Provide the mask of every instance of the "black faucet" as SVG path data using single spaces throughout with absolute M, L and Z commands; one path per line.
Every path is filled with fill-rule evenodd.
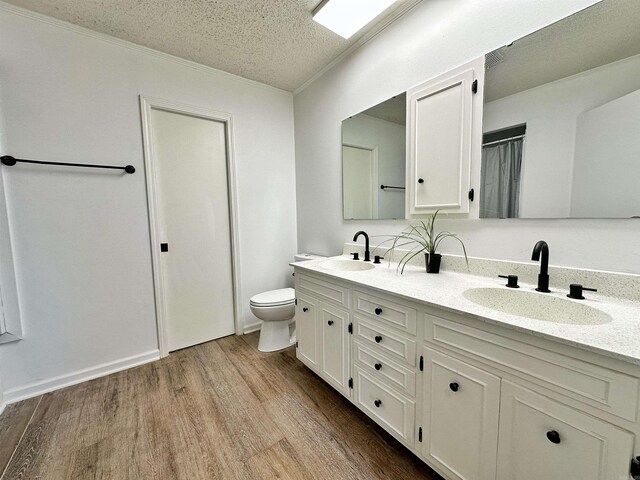
M 358 231 L 355 235 L 353 239 L 354 243 L 356 241 L 360 235 L 364 235 L 365 239 L 365 250 L 364 254 L 365 256 L 364 261 L 370 261 L 369 241 L 369 237 L 367 233 L 364 231 Z
M 537 291 L 546 293 L 550 292 L 549 287 L 549 277 L 548 273 L 549 253 L 548 244 L 544 241 L 541 240 L 536 243 L 533 250 L 531 259 L 534 261 L 540 260 L 540 254 L 542 253 L 541 265 L 540 272 L 538 276 L 538 284 Z

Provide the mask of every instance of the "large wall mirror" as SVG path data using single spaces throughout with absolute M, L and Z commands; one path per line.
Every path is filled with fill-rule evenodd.
M 640 218 L 640 0 L 605 0 L 487 55 L 480 196 L 480 218 Z
M 406 94 L 402 93 L 364 111 L 350 117 L 342 122 L 343 197 L 343 219 L 388 219 L 405 218 L 405 167 L 406 157 L 405 153 L 406 133 Z

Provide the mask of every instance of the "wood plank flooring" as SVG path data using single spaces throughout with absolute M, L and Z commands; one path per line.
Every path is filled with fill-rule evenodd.
M 0 473 L 9 459 L 2 480 L 25 479 L 239 479 L 409 479 L 440 480 L 436 474 L 298 361 L 293 349 L 267 354 L 257 351 L 257 334 L 240 337 L 232 336 L 176 352 L 159 361 L 61 390 L 8 407 L 0 419 Z

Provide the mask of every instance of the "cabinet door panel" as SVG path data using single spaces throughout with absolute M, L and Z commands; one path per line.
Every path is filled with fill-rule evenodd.
M 319 370 L 319 351 L 320 347 L 317 320 L 317 303 L 315 299 L 298 293 L 295 318 L 297 343 L 297 358 L 311 368 L 317 371 Z
M 345 311 L 320 304 L 319 317 L 322 335 L 321 340 L 322 361 L 321 372 L 324 378 L 336 388 L 344 392 L 348 392 L 348 373 L 349 369 L 348 332 L 349 314 Z
M 502 388 L 498 480 L 566 480 L 570 479 L 591 480 L 628 480 L 634 440 L 633 434 L 579 411 L 504 380 Z
M 484 480 L 495 479 L 500 393 L 500 379 L 489 373 L 424 347 L 425 369 L 424 394 L 423 398 L 424 410 L 423 422 L 426 433 L 423 452 L 426 458 L 450 474 L 452 479 L 469 480 Z
M 407 94 L 408 122 L 408 163 L 407 176 L 408 194 L 407 199 L 410 215 L 433 213 L 437 208 L 452 213 L 468 213 L 472 146 L 472 128 L 475 114 L 480 116 L 482 107 L 480 99 L 474 103 L 472 87 L 477 66 L 475 62 L 453 72 L 428 81 L 409 90 Z M 473 112 L 474 107 L 480 111 Z

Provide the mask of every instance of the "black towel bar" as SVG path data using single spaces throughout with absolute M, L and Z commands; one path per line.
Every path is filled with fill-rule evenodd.
M 0 160 L 3 165 L 12 166 L 18 163 L 40 164 L 45 165 L 52 165 L 65 166 L 80 167 L 95 168 L 124 170 L 127 174 L 132 174 L 136 171 L 135 167 L 131 165 L 121 166 L 87 164 L 83 164 L 60 162 L 38 161 L 34 160 L 18 159 L 11 156 L 1 156 Z
M 405 187 L 401 187 L 385 185 L 380 185 L 381 190 L 390 189 L 405 190 Z

